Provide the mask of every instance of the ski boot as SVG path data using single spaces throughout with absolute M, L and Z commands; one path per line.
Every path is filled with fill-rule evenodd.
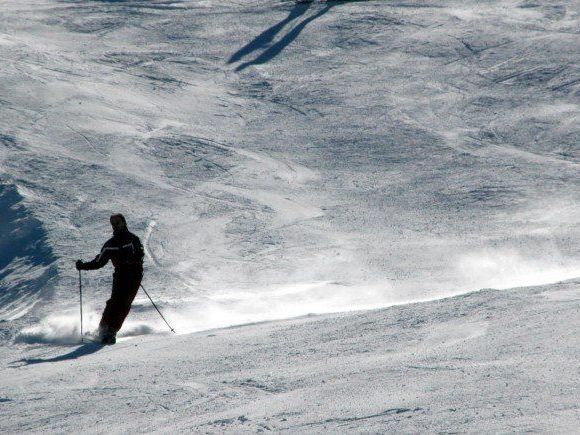
M 101 344 L 110 345 L 115 344 L 116 342 L 116 332 L 114 329 L 110 328 L 104 328 L 99 331 L 100 340 Z

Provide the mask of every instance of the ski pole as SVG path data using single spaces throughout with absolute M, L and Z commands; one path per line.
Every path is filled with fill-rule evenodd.
M 81 343 L 83 343 L 83 312 L 82 291 L 82 279 L 81 270 L 79 270 L 79 284 L 80 304 L 80 329 Z
M 177 333 L 175 331 L 170 325 L 162 314 L 161 312 L 153 301 L 149 294 L 148 293 L 145 289 L 141 283 L 141 287 L 147 296 L 150 300 L 152 304 L 159 314 L 164 321 L 173 333 Z

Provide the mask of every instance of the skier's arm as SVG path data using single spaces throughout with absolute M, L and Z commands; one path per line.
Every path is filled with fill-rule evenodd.
M 105 244 L 102 249 L 99 255 L 96 256 L 92 261 L 88 262 L 82 264 L 82 270 L 93 270 L 102 268 L 106 265 L 110 258 L 109 252 L 110 248 L 107 247 L 107 244 Z

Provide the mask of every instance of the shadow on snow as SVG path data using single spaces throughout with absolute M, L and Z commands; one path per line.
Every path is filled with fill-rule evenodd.
M 26 358 L 15 361 L 11 364 L 18 364 L 12 366 L 13 368 L 36 364 L 45 363 L 58 362 L 77 359 L 77 358 L 95 353 L 104 347 L 104 345 L 97 343 L 87 343 L 66 354 L 51 358 Z
M 236 71 L 242 71 L 251 65 L 262 64 L 266 63 L 281 53 L 283 49 L 293 42 L 300 34 L 308 24 L 324 15 L 334 7 L 338 5 L 353 2 L 359 2 L 362 0 L 343 0 L 339 1 L 327 2 L 321 10 L 297 23 L 284 36 L 274 43 L 273 42 L 277 35 L 289 24 L 296 21 L 308 11 L 313 3 L 298 3 L 294 5 L 287 17 L 264 31 L 255 38 L 232 55 L 228 61 L 228 65 L 242 60 L 245 57 L 254 52 L 260 50 L 265 50 L 253 60 L 244 62 L 236 68 Z
M 6 184 L 0 184 L 0 319 L 9 320 L 23 316 L 48 291 L 50 279 L 56 275 L 55 258 L 48 242 L 46 233 L 40 221 L 32 216 L 29 210 L 22 204 L 23 198 L 14 185 Z

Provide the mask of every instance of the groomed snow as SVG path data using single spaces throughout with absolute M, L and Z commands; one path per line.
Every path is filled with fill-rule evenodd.
M 181 336 L 161 335 L 127 339 L 110 348 L 96 345 L 16 348 L 4 347 L 1 351 L 0 431 L 5 433 L 24 432 L 125 433 L 146 432 L 231 433 L 272 431 L 306 433 L 332 432 L 495 433 L 526 432 L 575 433 L 580 419 L 578 372 L 580 315 L 580 281 L 506 291 L 487 290 L 443 300 L 393 307 L 381 310 L 310 317 L 214 330 Z
M 0 432 L 80 431 L 239 431 L 243 430 L 481 432 L 574 431 L 578 425 L 577 353 L 578 281 L 580 274 L 580 58 L 578 2 L 513 0 L 359 1 L 313 2 L 238 0 L 143 1 L 7 0 L 0 2 L 0 286 Z M 144 295 L 139 295 L 115 347 L 79 346 L 78 274 L 73 265 L 76 258 L 91 259 L 110 235 L 108 216 L 122 211 L 147 248 L 144 285 L 181 335 L 171 337 Z M 111 269 L 83 274 L 85 330 L 95 328 L 110 290 Z

